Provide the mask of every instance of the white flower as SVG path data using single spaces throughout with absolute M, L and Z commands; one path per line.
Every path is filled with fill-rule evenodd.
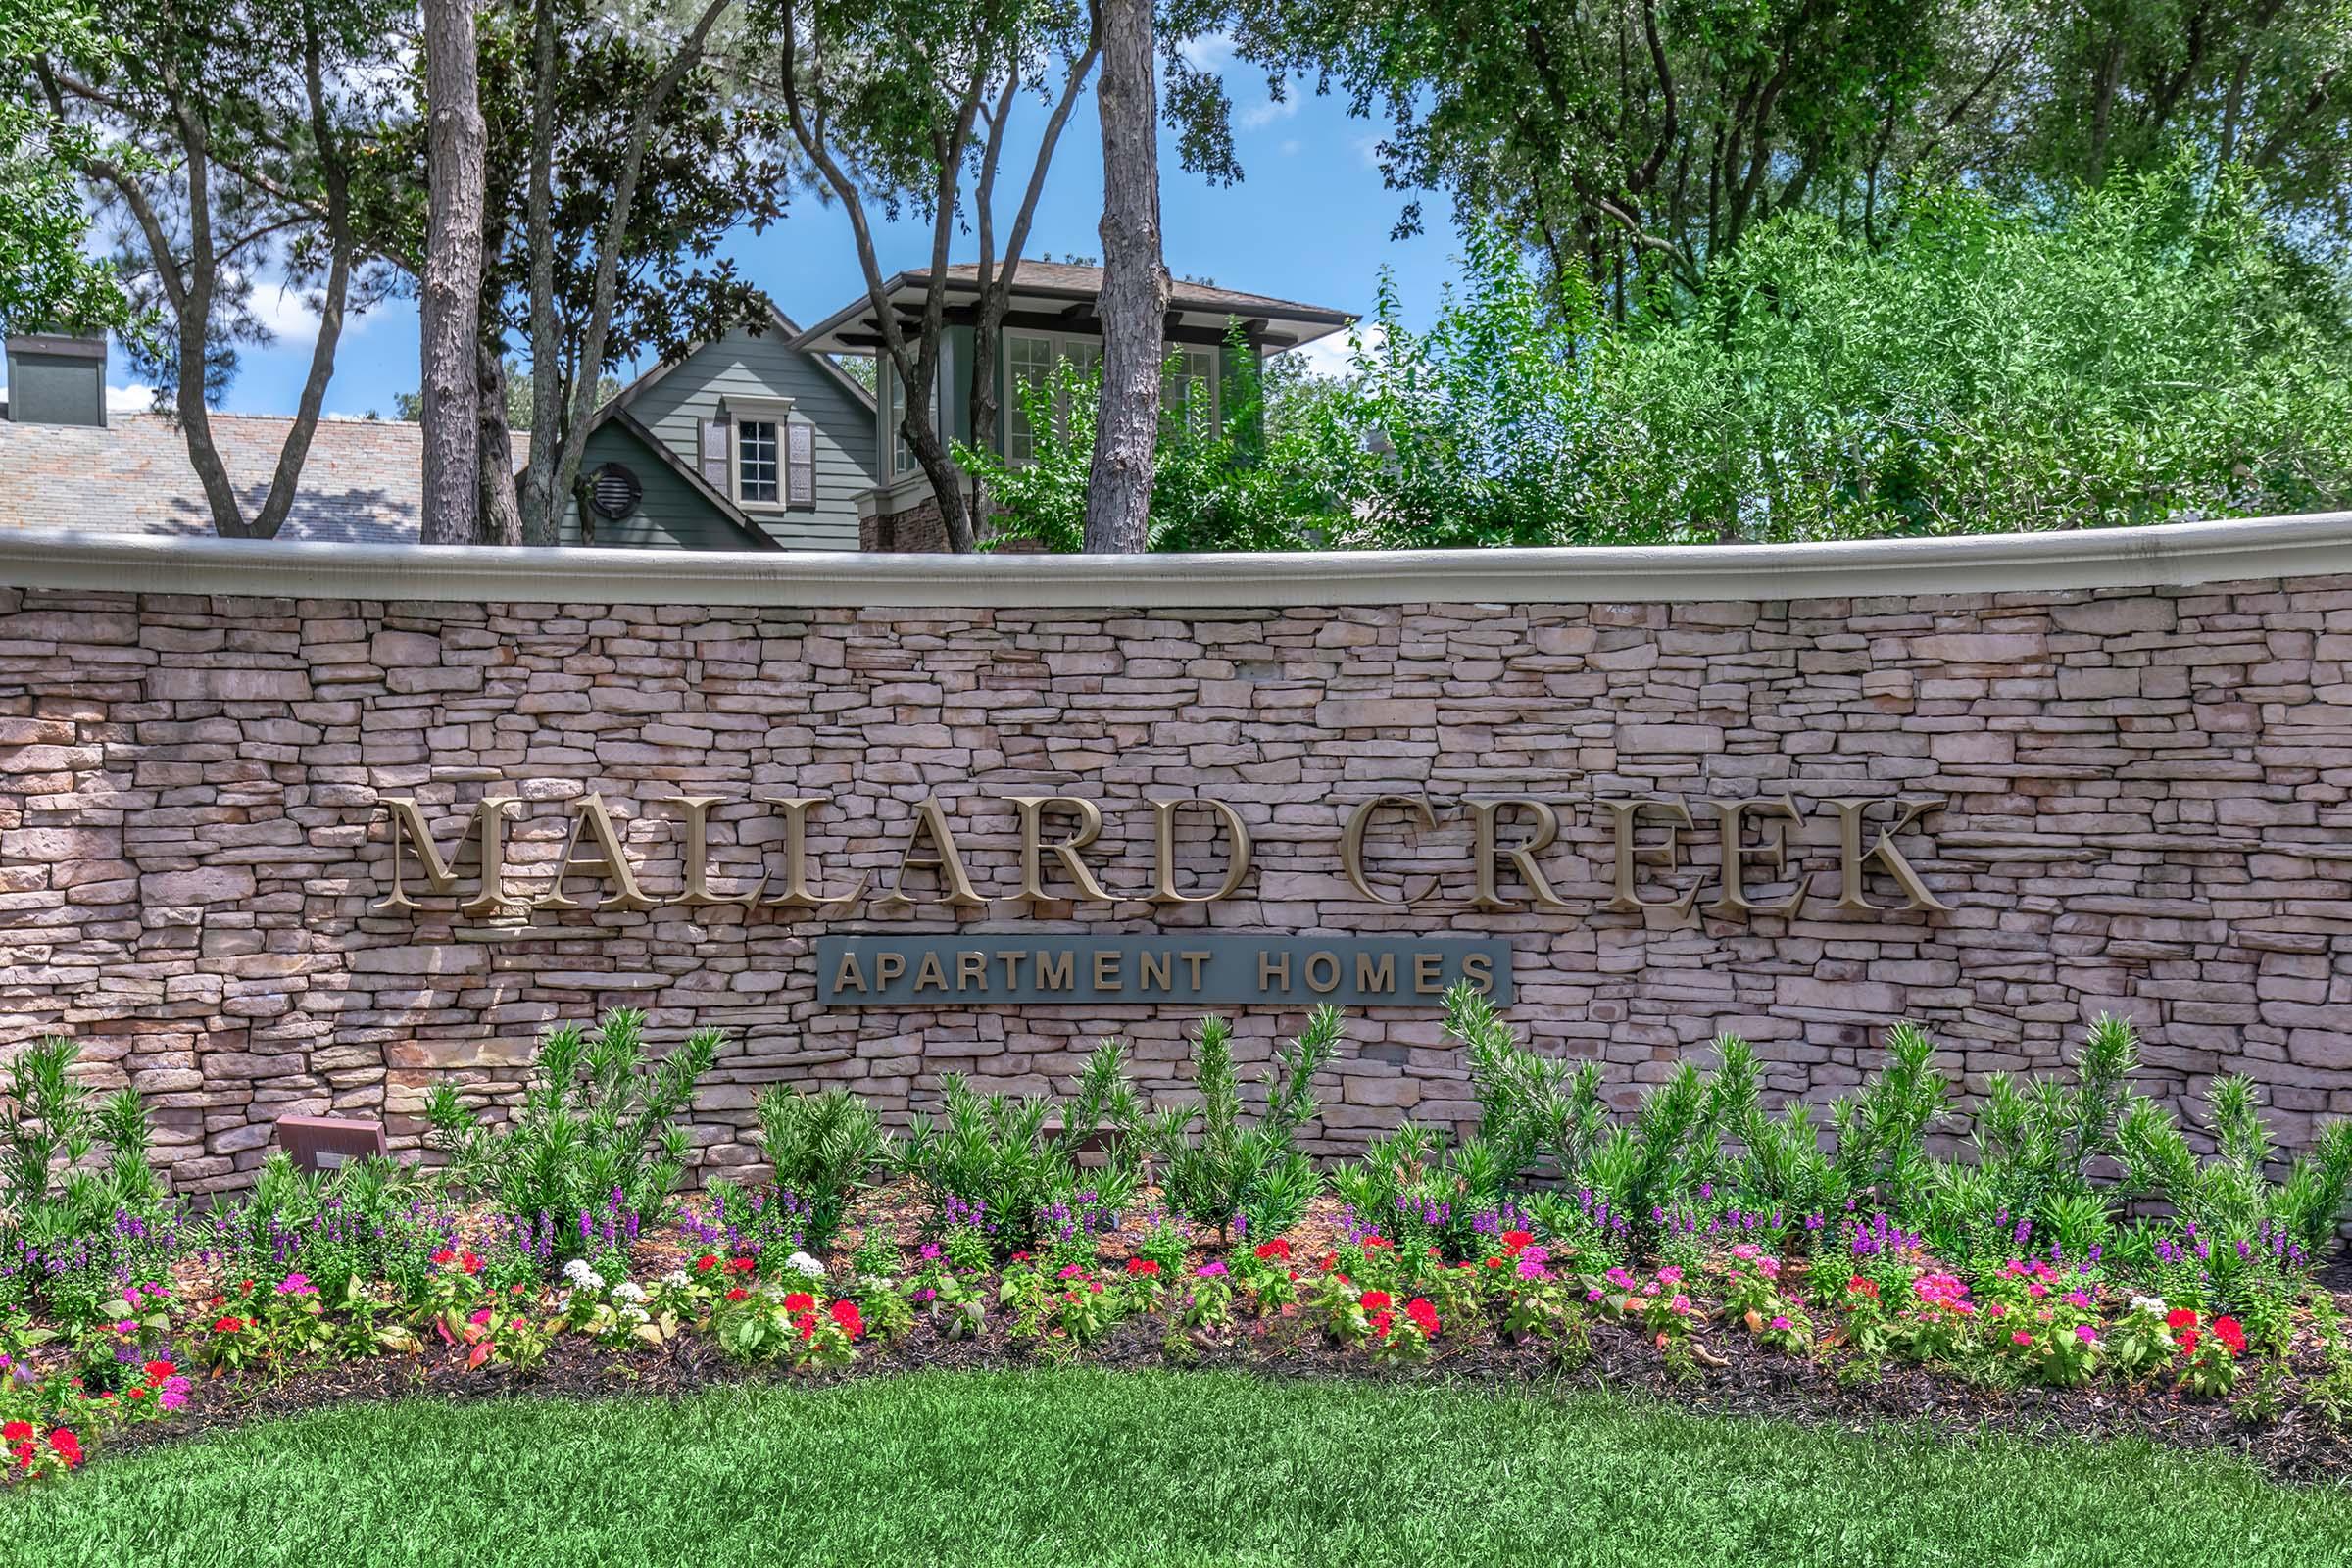
M 785 1266 L 792 1271 L 813 1279 L 824 1277 L 827 1271 L 824 1264 L 804 1251 L 795 1251 L 786 1260 Z
M 2168 1313 L 2168 1305 L 2163 1299 L 2145 1296 L 2135 1296 L 2129 1304 L 2132 1312 L 2143 1312 L 2160 1316 Z
M 613 1286 L 612 1293 L 615 1300 L 629 1304 L 642 1302 L 646 1298 L 644 1290 L 633 1282 L 624 1280 Z
M 580 1291 L 592 1293 L 602 1290 L 605 1282 L 584 1260 L 575 1258 L 565 1264 L 564 1271 L 564 1276 Z
M 663 1276 L 661 1283 L 663 1287 L 671 1289 L 682 1289 L 688 1286 L 690 1282 L 686 1273 L 682 1270 L 674 1270 Z

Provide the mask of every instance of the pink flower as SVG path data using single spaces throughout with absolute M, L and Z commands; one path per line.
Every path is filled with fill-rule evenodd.
M 2011 1337 L 2012 1343 L 2021 1346 L 2031 1346 L 2034 1338 L 2030 1332 L 2021 1329 L 2012 1333 Z
M 1677 1294 L 1669 1303 L 1671 1310 L 1681 1314 L 1688 1314 L 1691 1309 L 1691 1303 L 1687 1296 Z
M 2087 1345 L 2096 1343 L 2096 1332 L 2090 1324 L 2082 1324 L 2077 1326 L 2075 1332 L 2078 1339 Z
M 1659 1268 L 1656 1272 L 1657 1279 L 1663 1284 L 1677 1284 L 1683 1277 L 1683 1272 L 1678 1266 L 1666 1265 Z
M 1788 1330 L 1791 1326 L 1789 1318 L 1785 1315 L 1777 1315 L 1771 1321 L 1770 1328 L 1779 1331 Z

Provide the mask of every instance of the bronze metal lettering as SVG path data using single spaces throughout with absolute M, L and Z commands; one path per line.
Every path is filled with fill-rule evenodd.
M 1801 818 L 1791 796 L 1772 798 L 1710 802 L 1719 818 L 1722 860 L 1722 883 L 1717 899 L 1707 906 L 1707 912 L 1720 916 L 1762 913 L 1796 919 L 1807 897 L 1807 886 L 1801 873 L 1790 896 L 1775 906 L 1755 906 L 1744 897 L 1743 866 L 1747 858 L 1769 859 L 1777 877 L 1787 875 L 1790 828 Z M 1783 824 L 1769 846 L 1746 846 L 1743 842 L 1743 816 L 1748 815 L 1782 817 Z
M 1091 801 L 1071 796 L 1006 796 L 1018 808 L 1021 841 L 1021 882 L 1016 897 L 1039 902 L 1054 897 L 1042 887 L 1042 852 L 1053 851 L 1085 899 L 1110 903 L 1114 897 L 1100 885 L 1078 853 L 1097 840 L 1103 824 L 1101 811 Z M 1041 843 L 1041 812 L 1048 807 L 1068 808 L 1079 819 L 1079 827 L 1070 837 L 1051 844 Z
M 600 795 L 592 793 L 575 804 L 571 832 L 548 891 L 534 904 L 537 908 L 575 909 L 585 906 L 563 892 L 565 880 L 574 875 L 591 875 L 611 880 L 619 892 L 602 897 L 591 907 L 597 909 L 612 908 L 641 911 L 655 907 L 657 903 L 638 885 L 614 824 Z M 599 859 L 583 862 L 577 858 L 583 832 L 595 840 Z
M 708 884 L 708 812 L 712 806 L 724 804 L 724 798 L 702 796 L 661 797 L 661 803 L 681 807 L 686 830 L 684 868 L 684 890 L 678 902 L 690 907 L 731 906 L 749 908 L 758 904 L 766 880 L 763 874 L 746 894 L 722 896 L 711 893 Z
M 965 870 L 951 828 L 935 795 L 922 801 L 908 829 L 897 875 L 882 904 L 933 904 L 961 908 L 987 908 L 988 902 L 975 891 Z M 917 868 L 936 870 L 947 890 L 943 897 L 917 900 L 903 891 L 906 871 Z M 932 842 L 931 854 L 916 854 L 926 833 Z
M 1560 825 L 1556 810 L 1546 802 L 1526 796 L 1487 800 L 1473 799 L 1466 802 L 1473 815 L 1475 840 L 1476 891 L 1472 906 L 1485 910 L 1508 910 L 1517 904 L 1498 895 L 1496 870 L 1500 861 L 1508 859 L 1540 908 L 1566 908 L 1571 906 L 1554 893 L 1535 858 L 1557 839 Z M 1497 814 L 1506 808 L 1522 808 L 1534 816 L 1537 825 L 1532 836 L 1519 844 L 1498 848 L 1495 831 Z
M 1926 811 L 1942 806 L 1941 798 L 1897 799 L 1894 804 L 1901 813 L 1866 852 L 1861 846 L 1862 811 L 1874 802 L 1869 798 L 1838 798 L 1828 802 L 1838 813 L 1840 841 L 1840 896 L 1832 906 L 1846 912 L 1898 912 L 1920 909 L 1948 911 L 1950 906 L 1936 899 L 1894 843 L 1894 836 Z M 1905 893 L 1907 903 L 1890 908 L 1872 904 L 1866 899 L 1864 881 L 1869 862 L 1874 860 Z
M 807 847 L 808 818 L 812 808 L 829 804 L 827 797 L 759 798 L 761 804 L 781 808 L 785 819 L 786 878 L 784 892 L 764 904 L 763 907 L 813 909 L 832 904 L 849 905 L 863 896 L 871 874 L 861 872 L 856 886 L 845 894 L 834 896 L 821 895 L 809 885 L 810 869 Z
M 392 891 L 372 907 L 377 910 L 416 907 L 402 884 L 403 841 L 413 848 L 428 891 L 439 895 L 455 891 L 455 861 L 463 853 L 466 834 L 475 836 L 482 881 L 475 897 L 459 906 L 460 912 L 471 914 L 495 913 L 503 903 L 504 830 L 507 808 L 519 804 L 519 798 L 491 796 L 478 801 L 450 858 L 443 858 L 414 798 L 386 798 L 392 853 Z
M 1155 889 L 1149 902 L 1160 905 L 1205 905 L 1228 898 L 1239 888 L 1250 867 L 1252 844 L 1247 825 L 1233 808 L 1212 798 L 1192 800 L 1153 800 L 1156 872 Z M 1201 806 L 1212 809 L 1224 823 L 1232 844 L 1225 880 L 1215 892 L 1203 897 L 1185 896 L 1176 889 L 1174 839 L 1175 812 L 1185 806 Z
M 1417 812 L 1426 826 L 1434 830 L 1437 824 L 1435 808 L 1427 796 L 1383 795 L 1362 803 L 1347 818 L 1341 841 L 1342 870 L 1349 886 L 1364 900 L 1381 904 L 1403 905 L 1411 902 L 1406 899 L 1390 899 L 1376 892 L 1368 883 L 1363 857 L 1363 838 L 1371 813 L 1385 806 L 1397 806 Z
M 1665 907 L 1688 917 L 1700 889 L 1695 883 L 1678 900 L 1644 901 L 1636 891 L 1637 854 L 1656 854 L 1661 858 L 1669 876 L 1679 867 L 1677 829 L 1690 830 L 1695 826 L 1686 805 L 1680 799 L 1655 797 L 1631 800 L 1602 800 L 1598 804 L 1612 815 L 1615 890 L 1607 908 L 1627 912 Z M 1664 839 L 1654 845 L 1637 848 L 1634 837 L 1637 816 L 1644 809 L 1655 809 L 1674 818 L 1666 826 Z

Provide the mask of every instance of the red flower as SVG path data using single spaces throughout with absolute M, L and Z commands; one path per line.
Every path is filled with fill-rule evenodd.
M 757 1261 L 754 1257 L 745 1256 L 730 1260 L 727 1266 L 730 1271 L 738 1273 L 749 1273 L 757 1269 Z
M 1425 1298 L 1416 1298 L 1407 1303 L 1405 1310 L 1407 1317 L 1417 1325 L 1425 1336 L 1434 1337 L 1439 1333 L 1439 1319 L 1435 1307 Z
M 1875 1300 L 1879 1296 L 1879 1288 L 1875 1282 L 1859 1276 L 1849 1278 L 1847 1289 L 1850 1292 Z
M 172 1362 L 167 1359 L 160 1359 L 145 1363 L 143 1371 L 151 1385 L 157 1385 L 174 1374 L 175 1368 Z
M 1360 1298 L 1360 1304 L 1367 1313 L 1390 1307 L 1392 1303 L 1392 1298 L 1388 1293 L 1377 1290 L 1366 1290 Z
M 12 1449 L 19 1465 L 23 1467 L 29 1467 L 36 1451 L 33 1442 L 25 1441 L 15 1446 Z
M 459 1265 L 464 1273 L 471 1275 L 480 1273 L 484 1265 L 483 1259 L 477 1254 L 468 1250 L 460 1254 Z
M 60 1428 L 51 1432 L 48 1439 L 50 1446 L 65 1461 L 70 1469 L 82 1463 L 83 1455 L 75 1434 L 68 1429 Z
M 1394 1248 L 1393 1242 L 1376 1234 L 1364 1238 L 1361 1245 L 1366 1250 L 1381 1248 Z
M 135 1386 L 125 1391 L 127 1398 L 136 1401 L 142 1400 L 150 1391 L 149 1387 L 143 1386 Z
M 2198 1312 L 2187 1308 L 2176 1308 L 2167 1315 L 2166 1321 L 2167 1327 L 2176 1330 L 2194 1327 L 2198 1320 Z
M 29 1422 L 21 1419 L 7 1422 L 4 1427 L 0 1427 L 0 1439 L 12 1444 L 19 1443 L 30 1439 L 34 1434 L 34 1429 Z
M 1534 1241 L 1532 1233 L 1522 1230 L 1511 1230 L 1503 1233 L 1500 1239 L 1502 1247 L 1508 1254 L 1515 1256 Z
M 1017 1251 L 1011 1255 L 1010 1261 L 1018 1262 L 1030 1260 L 1033 1254 L 1027 1251 Z
M 2211 1326 L 2213 1332 L 2228 1348 L 2232 1354 L 2243 1354 L 2246 1348 L 2246 1341 L 2241 1328 L 2234 1318 L 2225 1315 L 2216 1317 Z
M 217 1334 L 235 1334 L 243 1331 L 246 1326 L 244 1319 L 233 1316 L 222 1316 L 212 1325 L 213 1332 Z
M 2199 1341 L 2198 1332 L 2193 1328 L 2184 1328 L 2180 1331 L 2177 1337 L 2177 1343 L 2183 1355 L 2193 1355 Z
M 1374 1334 L 1383 1338 L 1387 1337 L 1393 1324 L 1393 1313 L 1385 1310 L 1372 1313 L 1368 1321 Z
M 708 1272 L 717 1266 L 718 1260 L 714 1254 L 705 1254 L 696 1260 L 695 1266 L 698 1272 Z
M 1131 1275 L 1146 1276 L 1157 1276 L 1161 1271 L 1159 1263 L 1153 1259 L 1139 1257 L 1130 1257 L 1126 1263 L 1126 1272 Z
M 724 1299 L 731 1301 L 739 1301 L 747 1298 L 750 1293 L 746 1288 L 739 1286 L 730 1289 L 725 1293 Z
M 1277 1237 L 1256 1247 L 1253 1255 L 1262 1260 L 1282 1260 L 1287 1262 L 1291 1256 L 1291 1245 L 1286 1238 Z
M 787 1312 L 800 1313 L 813 1310 L 815 1303 L 814 1298 L 809 1294 L 805 1292 L 794 1292 L 785 1297 L 783 1304 Z
M 815 1329 L 815 1316 L 813 1311 L 805 1311 L 796 1315 L 793 1320 L 799 1332 L 801 1338 L 805 1340 L 812 1337 Z
M 858 1304 L 854 1300 L 840 1299 L 833 1302 L 829 1310 L 833 1320 L 854 1340 L 862 1336 L 863 1330 L 862 1318 Z
M 453 1250 L 445 1247 L 434 1251 L 429 1259 L 436 1265 L 445 1265 L 453 1261 L 456 1255 Z
M 1500 1269 L 1507 1266 L 1506 1260 L 1502 1256 L 1496 1255 L 1490 1255 L 1484 1260 L 1485 1266 L 1491 1269 Z

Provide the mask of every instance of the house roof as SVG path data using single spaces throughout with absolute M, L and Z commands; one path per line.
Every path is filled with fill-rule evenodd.
M 800 340 L 804 335 L 801 328 L 771 301 L 766 302 L 772 324 L 786 347 L 808 353 L 810 359 L 870 411 L 876 409 L 875 395 L 825 353 L 809 352 Z M 646 389 L 658 383 L 716 339 L 701 339 L 675 360 L 661 360 L 637 375 L 614 396 L 596 411 L 590 428 L 622 412 Z
M 69 530 L 96 534 L 213 534 L 213 517 L 178 426 L 160 414 L 117 415 L 104 427 L 0 421 L 0 529 Z M 419 425 L 398 421 L 319 419 L 304 466 L 296 500 L 278 536 L 285 540 L 414 544 L 419 532 L 421 512 L 421 435 Z M 287 416 L 215 414 L 210 417 L 216 448 L 249 516 L 261 510 L 291 420 Z
M 1169 310 L 1192 324 L 1220 329 L 1229 318 L 1259 323 L 1268 346 L 1290 348 L 1320 338 L 1351 323 L 1356 317 L 1348 311 L 1178 279 L 1171 284 Z M 1025 259 L 1019 262 L 1012 289 L 1012 309 L 1017 312 L 1026 304 L 1046 306 L 1072 319 L 1091 318 L 1091 312 L 1071 309 L 1092 304 L 1101 291 L 1103 273 L 1100 267 Z M 872 343 L 852 341 L 875 330 L 871 299 L 860 296 L 793 340 L 792 347 L 820 353 L 872 352 Z M 902 271 L 885 281 L 885 295 L 904 306 L 915 306 L 929 287 L 930 271 L 925 268 Z M 980 274 L 976 264 L 956 264 L 946 269 L 945 283 L 951 298 L 978 295 Z

